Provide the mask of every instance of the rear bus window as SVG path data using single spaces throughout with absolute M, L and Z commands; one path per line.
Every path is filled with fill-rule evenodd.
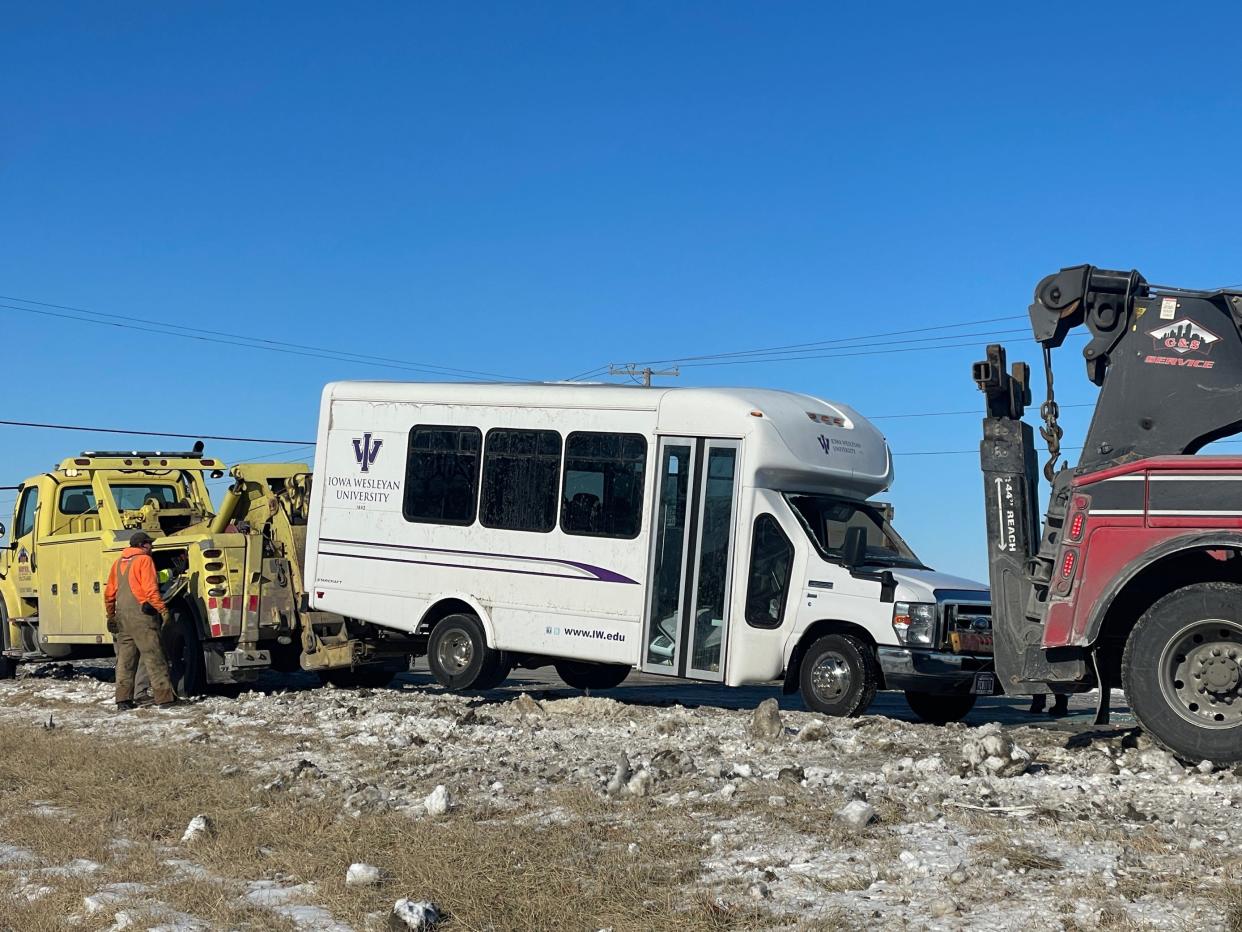
M 561 436 L 555 431 L 541 430 L 494 429 L 487 434 L 482 473 L 482 490 L 480 512 L 481 523 L 488 528 L 542 532 L 551 531 L 556 525 L 561 453 Z
M 411 429 L 407 458 L 405 495 L 403 509 L 405 518 L 410 522 L 468 525 L 475 521 L 482 435 L 478 427 L 420 426 Z
M 595 432 L 575 432 L 568 435 L 565 446 L 564 475 L 561 509 L 561 528 L 566 534 L 624 539 L 637 538 L 641 528 L 644 492 L 643 488 L 647 443 L 643 435 Z

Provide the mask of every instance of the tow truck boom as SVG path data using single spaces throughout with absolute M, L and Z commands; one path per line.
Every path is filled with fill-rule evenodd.
M 1032 427 L 1022 419 L 1031 398 L 1030 370 L 1021 362 L 1008 369 L 1004 347 L 992 344 L 972 374 L 985 399 L 982 451 L 997 672 L 1007 692 L 1081 691 L 1100 686 L 1099 721 L 1107 721 L 1109 688 L 1121 682 L 1141 723 L 1175 753 L 1222 761 L 1242 760 L 1242 480 L 1242 458 L 1194 455 L 1209 443 L 1242 430 L 1242 292 L 1226 289 L 1199 291 L 1151 285 L 1137 271 L 1123 272 L 1083 265 L 1064 269 L 1040 281 L 1029 309 L 1033 333 L 1043 350 L 1047 386 L 1040 431 L 1050 454 L 1043 471 L 1052 488 L 1042 528 L 1037 516 L 1038 468 Z M 1062 432 L 1053 387 L 1051 352 L 1084 325 L 1092 337 L 1082 350 L 1089 380 L 1101 388 L 1077 465 L 1060 462 Z

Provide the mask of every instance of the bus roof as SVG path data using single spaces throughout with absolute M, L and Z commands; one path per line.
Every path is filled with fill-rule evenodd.
M 324 390 L 324 403 L 339 402 L 586 410 L 649 411 L 654 414 L 657 433 L 675 436 L 755 437 L 759 442 L 752 444 L 756 479 L 764 487 L 793 491 L 841 493 L 864 498 L 889 488 L 893 477 L 891 454 L 882 433 L 850 406 L 801 393 L 767 388 L 655 387 L 570 383 L 430 383 L 383 381 L 342 381 L 328 384 Z

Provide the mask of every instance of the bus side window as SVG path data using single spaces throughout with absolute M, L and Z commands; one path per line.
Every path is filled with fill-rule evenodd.
M 452 525 L 471 525 L 475 522 L 482 434 L 478 428 L 470 427 L 418 425 L 411 429 L 407 456 L 405 496 L 403 510 L 406 521 Z
M 566 438 L 560 524 L 563 532 L 571 535 L 629 539 L 635 539 L 641 531 L 644 493 L 643 481 L 647 449 L 646 439 L 638 434 L 591 432 L 572 432 Z
M 754 627 L 775 628 L 780 626 L 788 594 L 794 554 L 794 547 L 771 514 L 762 514 L 756 519 L 752 539 L 752 547 L 745 606 L 746 622 Z
M 561 437 L 557 431 L 494 428 L 487 433 L 483 458 L 480 521 L 484 527 L 522 531 L 549 532 L 556 526 L 561 459 Z

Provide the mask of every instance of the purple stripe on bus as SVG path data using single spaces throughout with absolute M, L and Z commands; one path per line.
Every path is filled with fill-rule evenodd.
M 321 542 L 451 555 L 517 559 L 573 567 L 589 573 L 597 580 L 602 581 L 638 585 L 637 581 L 609 569 L 577 561 L 535 556 L 449 549 L 375 542 L 328 538 L 320 538 Z M 521 573 L 528 575 L 539 575 L 573 579 L 578 577 L 561 574 L 505 569 L 493 567 L 473 567 L 466 565 L 459 568 L 492 569 L 496 571 Z M 459 567 L 459 564 L 442 564 L 425 561 L 401 561 L 453 567 Z M 351 556 L 347 554 L 326 554 L 341 556 Z
M 599 581 L 637 583 L 633 580 L 610 571 L 597 568 L 601 571 L 590 578 L 560 573 L 544 572 L 512 568 L 479 566 L 473 565 L 366 555 L 321 551 L 321 555 L 374 561 L 468 569 L 584 581 Z M 569 563 L 571 561 L 551 561 L 560 562 L 582 568 L 590 568 L 585 564 Z

